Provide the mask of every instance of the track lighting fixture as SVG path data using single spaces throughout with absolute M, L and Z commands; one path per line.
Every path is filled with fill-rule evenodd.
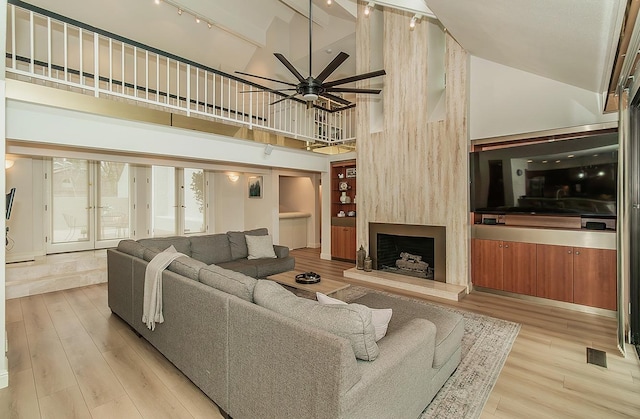
M 369 15 L 371 11 L 375 6 L 375 3 L 372 1 L 370 1 L 365 8 L 364 12 L 365 16 L 369 16 Z
M 417 22 L 418 22 L 421 20 L 422 16 L 418 14 L 415 14 L 411 19 L 409 24 L 410 30 L 414 30 L 415 27 Z
M 188 8 L 179 3 L 175 0 L 153 0 L 157 4 L 164 3 L 176 8 L 178 15 L 182 15 L 185 13 L 193 17 L 197 25 L 202 21 L 206 22 L 208 28 L 212 29 L 214 25 L 214 20 L 194 10 Z

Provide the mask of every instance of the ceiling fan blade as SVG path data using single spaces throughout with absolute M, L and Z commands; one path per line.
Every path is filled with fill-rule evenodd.
M 290 95 L 286 97 L 280 99 L 269 104 L 272 105 L 273 105 L 288 99 L 290 99 L 297 95 L 297 91 L 296 93 Z
M 323 86 L 325 89 L 344 84 L 366 79 L 384 75 L 386 74 L 385 70 L 380 70 L 376 71 L 353 76 L 337 80 L 332 81 L 327 83 L 323 83 Z
M 235 73 L 247 76 L 258 78 L 271 81 L 280 83 L 296 87 L 296 84 L 291 83 L 275 79 L 265 77 L 251 74 L 238 71 L 235 71 Z
M 316 78 L 317 81 L 321 83 L 341 65 L 349 56 L 349 55 L 341 51 L 325 68 Z
M 350 93 L 371 94 L 379 94 L 381 91 L 381 89 L 371 89 L 349 88 L 328 88 L 324 91 L 331 92 Z
M 276 89 L 266 89 L 266 88 L 262 90 L 253 90 L 241 91 L 238 93 L 257 93 L 268 92 L 275 93 L 289 91 L 294 91 L 297 89 L 296 88 Z
M 304 82 L 305 80 L 303 77 L 291 63 L 280 53 L 274 53 L 274 54 L 285 66 L 300 82 Z
M 351 105 L 351 102 L 348 101 L 340 97 L 324 92 L 319 95 L 323 97 L 342 104 L 345 105 Z

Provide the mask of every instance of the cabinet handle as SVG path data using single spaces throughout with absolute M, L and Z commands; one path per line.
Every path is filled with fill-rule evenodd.
M 580 253 L 581 252 L 577 251 L 576 250 L 575 255 L 580 255 Z
M 572 251 L 570 250 L 566 253 L 571 254 L 572 254 Z
M 503 246 L 506 248 L 509 248 L 509 245 L 507 244 Z
M 503 247 L 502 244 L 499 244 L 499 248 L 502 248 Z

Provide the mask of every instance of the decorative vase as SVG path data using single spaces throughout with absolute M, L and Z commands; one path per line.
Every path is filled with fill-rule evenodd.
M 350 200 L 348 196 L 346 195 L 346 191 L 343 191 L 339 199 L 342 204 L 346 204 Z
M 364 261 L 364 271 L 369 272 L 373 271 L 372 270 L 372 261 L 370 257 L 368 256 L 367 256 Z
M 356 253 L 357 254 L 356 263 L 356 267 L 359 271 L 364 269 L 364 263 L 366 256 L 366 252 L 362 245 L 359 248 Z

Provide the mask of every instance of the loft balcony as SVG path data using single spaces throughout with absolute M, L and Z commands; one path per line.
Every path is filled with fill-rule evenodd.
M 299 99 L 280 100 L 287 96 L 256 83 L 199 64 L 21 2 L 9 0 L 7 16 L 6 78 L 90 96 L 100 99 L 123 102 L 169 113 L 172 126 L 174 119 L 191 120 L 187 125 L 192 128 L 210 132 L 229 134 L 229 127 L 237 127 L 242 133 L 233 136 L 303 149 L 319 151 L 333 150 L 352 151 L 355 145 L 355 105 L 346 106 L 330 101 L 316 101 L 312 106 Z M 273 135 L 256 135 L 256 131 Z

